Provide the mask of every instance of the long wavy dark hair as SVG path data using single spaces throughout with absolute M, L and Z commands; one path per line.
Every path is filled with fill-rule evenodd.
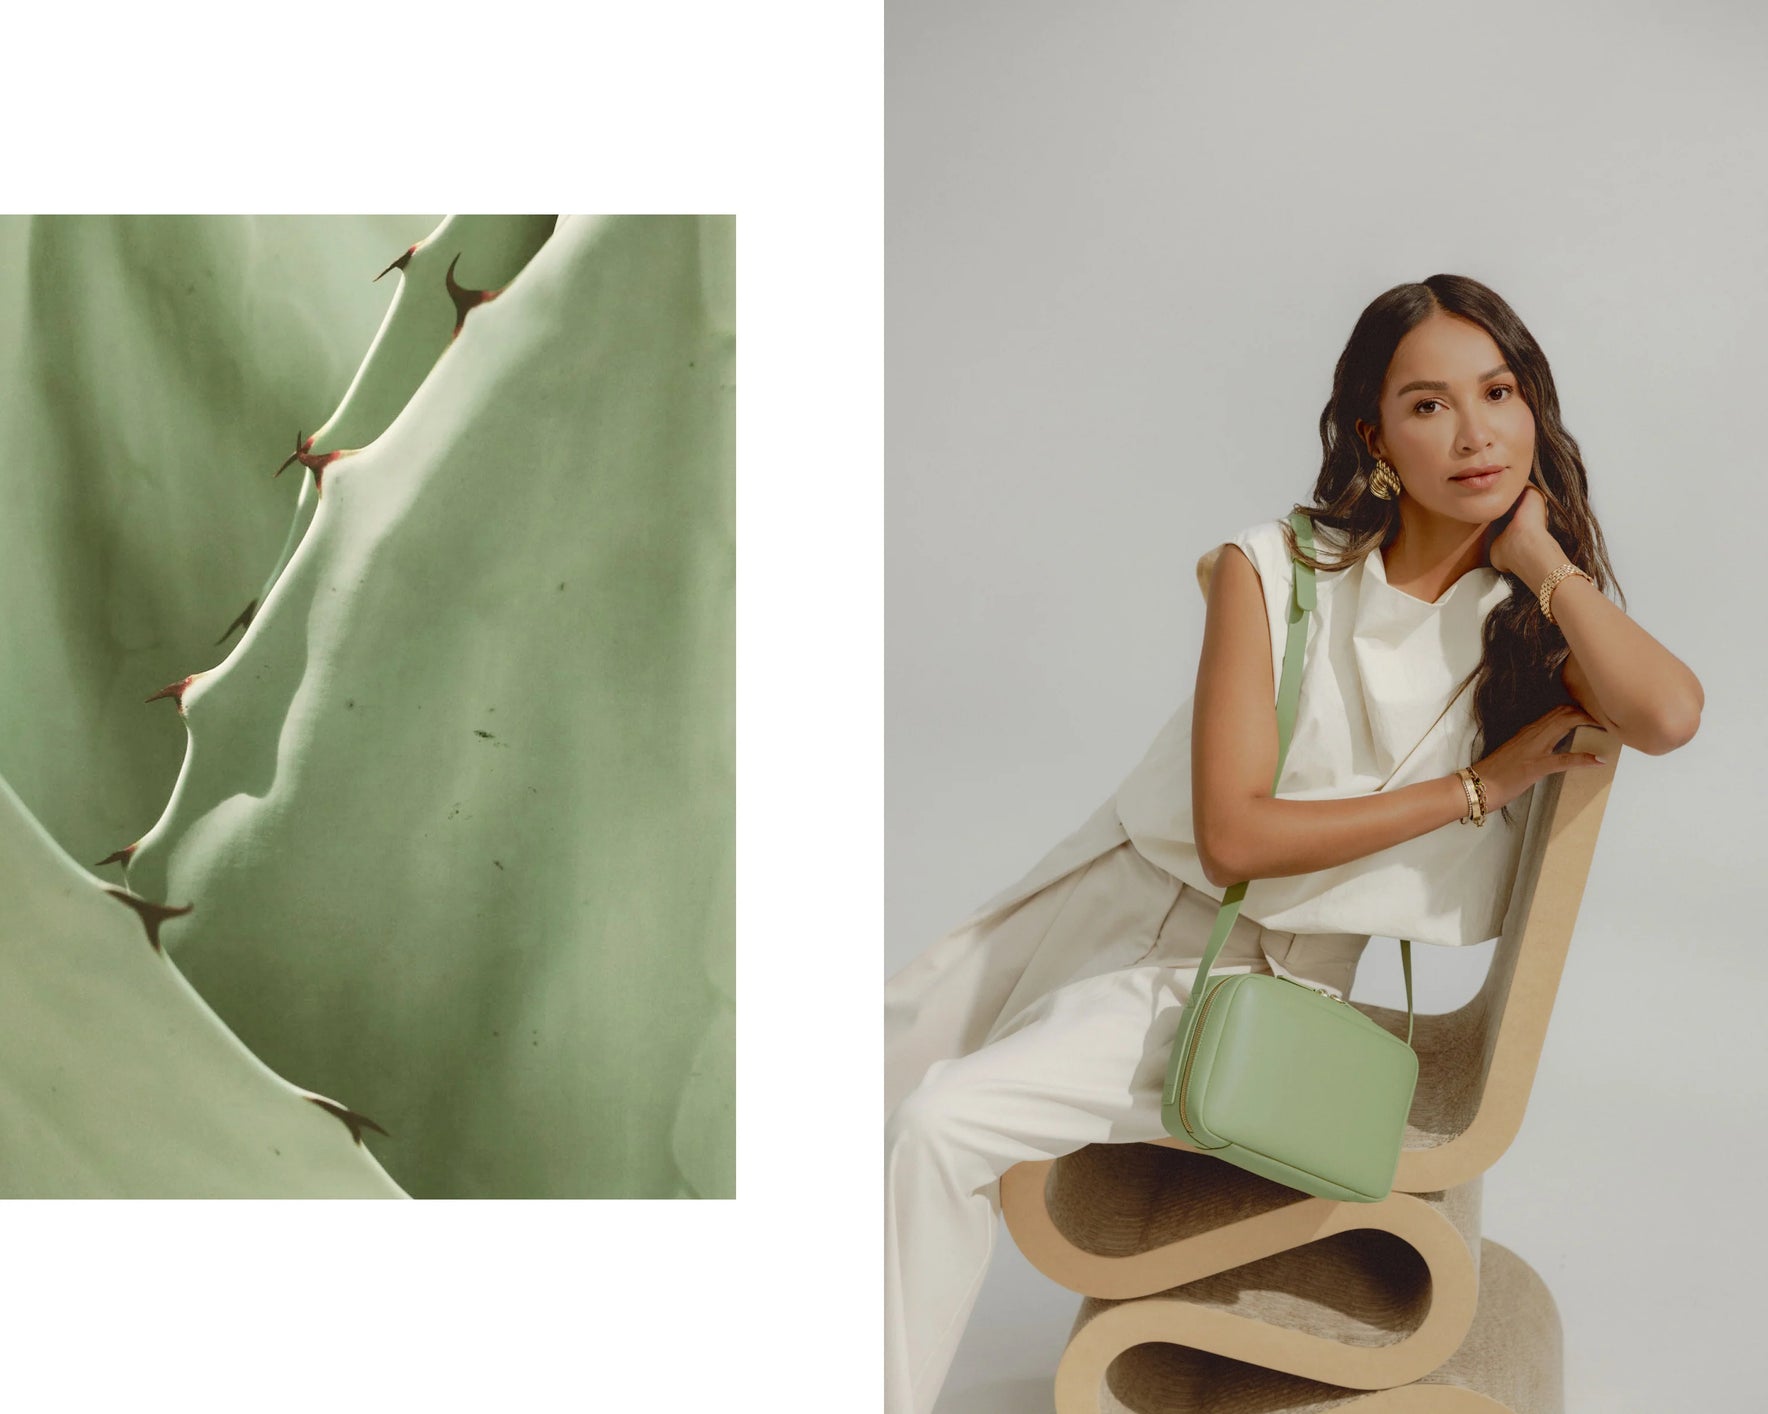
M 1401 526 L 1398 498 L 1384 501 L 1368 489 L 1374 461 L 1355 425 L 1380 426 L 1380 393 L 1391 360 L 1403 336 L 1433 313 L 1446 312 L 1481 325 L 1498 346 L 1536 423 L 1535 463 L 1529 478 L 1545 498 L 1549 529 L 1571 560 L 1592 576 L 1599 590 L 1625 602 L 1608 559 L 1604 538 L 1589 503 L 1586 471 L 1576 441 L 1563 425 L 1555 383 L 1544 351 L 1506 301 L 1486 285 L 1465 276 L 1441 274 L 1388 289 L 1363 310 L 1336 365 L 1331 394 L 1318 422 L 1324 455 L 1311 504 L 1294 507 L 1340 535 L 1334 559 L 1301 554 L 1303 562 L 1327 572 L 1350 568 L 1375 547 L 1391 545 Z M 1534 587 L 1507 573 L 1513 593 L 1484 620 L 1482 660 L 1468 677 L 1474 684 L 1474 712 L 1479 730 L 1476 759 L 1555 706 L 1570 700 L 1559 677 L 1569 653 L 1563 634 L 1540 613 Z M 1297 552 L 1293 530 L 1285 521 L 1284 534 L 1292 554 Z

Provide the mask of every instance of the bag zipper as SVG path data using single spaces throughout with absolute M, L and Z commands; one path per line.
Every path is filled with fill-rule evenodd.
M 1319 993 L 1340 1004 L 1347 1004 L 1344 998 L 1338 996 L 1326 989 L 1317 985 L 1304 983 L 1295 978 L 1285 976 L 1280 979 Z
M 1192 1029 L 1191 1040 L 1187 1050 L 1177 1089 L 1177 1095 L 1181 1124 L 1192 1139 L 1196 1142 L 1196 1137 L 1189 1124 L 1186 1112 L 1186 1088 L 1194 1056 L 1199 1043 L 1208 1008 L 1227 980 L 1223 978 L 1213 986 L 1204 998 L 1200 1008 L 1196 1025 Z

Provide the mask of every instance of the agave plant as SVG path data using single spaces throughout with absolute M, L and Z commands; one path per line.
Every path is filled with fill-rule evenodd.
M 13 324 L 0 576 L 0 878 L 0 1194 L 725 1197 L 734 1193 L 733 223 L 726 217 L 451 217 L 434 226 L 414 219 L 12 218 L 0 235 L 23 284 L 4 294 Z

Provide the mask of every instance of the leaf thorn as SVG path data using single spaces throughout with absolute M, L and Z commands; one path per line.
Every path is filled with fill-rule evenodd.
M 457 310 L 457 319 L 451 340 L 459 335 L 468 313 L 474 308 L 495 298 L 500 291 L 473 289 L 461 286 L 454 280 L 454 271 L 460 257 L 458 252 L 445 273 L 446 286 Z
M 150 702 L 166 697 L 171 697 L 176 701 L 180 716 L 184 715 L 184 695 L 190 684 L 204 674 L 200 672 L 163 687 L 143 700 Z
M 243 630 L 250 626 L 259 600 L 255 596 L 245 608 L 228 626 L 221 637 L 216 640 L 215 646 L 219 646 L 223 642 L 232 634 L 235 628 Z
M 386 274 L 395 269 L 404 270 L 410 259 L 417 249 L 417 245 L 413 244 L 400 256 L 393 261 L 378 274 L 372 282 L 376 282 Z
M 190 904 L 180 907 L 175 907 L 145 899 L 125 889 L 107 887 L 105 891 L 134 910 L 141 918 L 149 940 L 156 953 L 162 952 L 159 936 L 160 925 L 167 919 L 190 913 L 195 905 Z
M 362 1142 L 362 1129 L 366 1127 L 389 1138 L 387 1131 L 372 1119 L 337 1102 L 311 1092 L 302 1091 L 303 1097 L 312 1103 L 341 1120 L 348 1128 L 355 1143 L 360 1146 Z

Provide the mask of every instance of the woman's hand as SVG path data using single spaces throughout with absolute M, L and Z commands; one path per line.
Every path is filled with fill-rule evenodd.
M 1487 527 L 1487 560 L 1493 569 L 1506 573 L 1520 574 L 1519 563 L 1524 556 L 1525 548 L 1552 540 L 1547 518 L 1547 506 L 1545 498 L 1533 483 L 1526 486 L 1511 510 Z
M 1658 756 L 1684 745 L 1698 730 L 1705 694 L 1693 671 L 1636 623 L 1593 582 L 1574 575 L 1559 584 L 1552 597 L 1553 620 L 1571 652 L 1561 678 L 1570 693 L 1601 712 L 1607 721 L 1598 723 L 1624 746 Z M 1530 595 L 1569 559 L 1547 526 L 1547 501 L 1537 486 L 1528 485 L 1509 512 L 1486 528 L 1488 561 L 1494 569 L 1516 576 Z
M 1554 744 L 1579 725 L 1600 725 L 1594 717 L 1577 705 L 1565 704 L 1556 707 L 1523 728 L 1493 752 L 1472 765 L 1484 785 L 1487 812 L 1495 812 L 1515 799 L 1544 775 L 1577 767 L 1606 764 L 1592 752 L 1554 752 Z

